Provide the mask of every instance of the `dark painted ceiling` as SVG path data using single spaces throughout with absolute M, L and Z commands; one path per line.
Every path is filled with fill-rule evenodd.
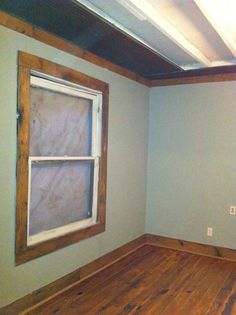
M 135 72 L 148 79 L 154 73 L 166 73 L 178 71 L 180 69 L 170 62 L 164 59 L 157 54 L 126 35 L 89 11 L 74 1 L 62 0 L 0 0 L 0 9 L 20 18 L 47 31 L 70 41 L 82 48 L 87 50 L 112 62 Z
M 180 68 L 127 35 L 99 17 L 75 1 L 71 0 L 0 0 L 0 10 L 4 11 L 24 20 L 42 29 L 72 42 L 80 47 L 93 53 L 113 63 L 131 70 L 148 79 L 155 79 L 184 77 L 192 75 L 200 75 L 210 73 L 219 73 L 222 67 L 204 69 L 198 70 L 184 71 Z M 224 67 L 226 72 L 230 72 L 235 71 L 235 66 L 233 67 Z

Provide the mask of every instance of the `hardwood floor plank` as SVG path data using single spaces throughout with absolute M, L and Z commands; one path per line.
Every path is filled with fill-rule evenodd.
M 230 268 L 232 271 L 232 266 L 228 265 L 227 270 L 225 270 L 224 265 L 220 261 L 217 267 L 216 265 L 216 270 L 211 270 L 205 280 L 204 282 L 198 290 L 198 291 L 195 297 L 192 298 L 195 300 L 195 303 L 191 305 L 187 305 L 188 310 L 193 314 L 199 315 L 202 314 L 206 314 L 210 304 L 217 294 L 219 290 L 219 288 L 222 284 L 224 280 L 225 276 L 226 278 L 230 272 Z
M 187 308 L 187 312 L 189 311 L 187 307 L 191 308 L 192 303 L 196 303 L 199 301 L 197 298 L 198 289 L 205 283 L 205 279 L 212 268 L 214 264 L 217 264 L 218 260 L 214 259 L 211 262 L 211 264 L 207 263 L 209 262 L 209 258 L 205 257 L 201 257 L 200 263 L 201 261 L 201 263 L 198 269 L 191 279 L 187 282 L 185 286 L 180 289 L 176 296 L 175 300 L 173 300 L 171 304 L 163 311 L 162 315 L 173 315 L 173 312 L 175 312 L 175 315 L 184 314 Z M 205 290 L 203 290 L 199 291 L 203 294 L 205 293 Z M 188 265 L 187 268 L 188 270 Z
M 83 297 L 83 301 L 89 299 L 91 294 L 96 294 L 96 292 L 101 292 L 102 288 L 106 287 L 106 284 L 109 284 L 116 275 L 123 272 L 125 269 L 132 270 L 132 267 L 139 262 L 150 256 L 152 257 L 156 253 L 156 249 L 151 246 L 146 245 L 142 247 L 133 253 L 127 256 L 113 265 L 102 271 L 92 277 L 85 280 L 70 289 L 61 295 L 59 295 L 53 300 L 48 302 L 46 307 L 43 305 L 32 310 L 33 311 L 26 314 L 42 314 L 42 309 L 44 314 L 51 314 L 51 311 L 55 306 L 55 310 L 57 310 L 57 314 L 63 314 L 63 310 L 73 301 L 74 305 L 74 299 Z
M 129 255 L 93 276 L 77 284 L 62 294 L 24 314 L 61 315 L 137 315 L 236 315 L 236 263 L 175 250 L 149 245 L 145 245 Z
M 178 274 L 179 275 L 170 281 L 167 291 L 162 293 L 158 299 L 157 299 L 153 296 L 151 301 L 149 301 L 149 306 L 146 311 L 147 314 L 151 314 L 155 313 L 162 314 L 168 305 L 170 305 L 172 301 L 176 298 L 177 294 L 185 288 L 187 289 L 188 284 L 191 279 L 195 274 L 200 267 L 201 269 L 201 258 L 199 257 L 197 258 L 193 255 L 190 260 L 187 261 L 187 265 L 183 266 L 182 270 L 179 270 Z M 185 272 L 187 268 L 188 272 Z
M 225 306 L 227 305 L 230 298 L 236 291 L 236 265 L 235 263 L 233 270 L 225 280 L 223 284 L 219 287 L 219 291 L 217 295 L 213 301 L 206 315 L 219 315 L 223 313 L 224 309 L 229 308 Z
M 143 295 L 144 291 L 147 291 L 147 287 L 152 281 L 153 276 L 155 271 L 160 277 L 166 272 L 169 267 L 169 265 L 173 259 L 173 253 L 168 253 L 170 254 L 163 259 L 155 259 L 151 263 L 145 264 L 143 270 L 138 269 L 134 270 L 134 276 L 132 282 L 128 286 L 124 288 L 123 293 L 112 297 L 112 299 L 105 305 L 101 308 L 96 308 L 92 310 L 94 314 L 99 314 L 103 309 L 112 314 L 120 313 L 124 311 L 126 313 L 127 308 L 131 314 L 132 310 L 136 310 L 141 305 L 137 302 L 140 300 L 138 296 Z M 122 277 L 127 281 L 128 279 L 127 274 Z M 133 299 L 137 298 L 137 301 Z
M 229 298 L 222 312 L 222 315 L 227 315 L 232 314 L 232 315 L 236 314 L 236 292 L 234 292 Z
M 204 295 L 202 300 L 197 303 L 196 304 L 196 305 L 191 308 L 192 313 L 196 312 L 196 315 L 201 314 L 207 314 L 208 311 L 211 305 L 215 299 L 220 289 L 225 283 L 225 281 L 231 273 L 232 269 L 235 268 L 234 264 L 229 264 L 225 269 L 225 265 L 221 264 L 221 268 L 217 274 L 216 272 L 213 276 L 212 281 L 208 281 L 208 287 Z
M 178 272 L 178 266 L 185 264 L 189 257 L 183 255 L 179 255 L 178 251 L 177 253 L 172 252 L 172 258 L 165 262 L 163 266 L 159 266 L 157 265 L 154 269 L 149 272 L 147 270 L 145 278 L 141 283 L 139 292 L 137 291 L 138 294 L 133 294 L 136 292 L 131 292 L 130 298 L 128 301 L 125 295 L 126 303 L 127 303 L 133 306 L 132 311 L 131 309 L 130 314 L 144 314 L 145 309 L 149 308 L 150 302 L 152 298 L 156 299 L 157 296 L 161 296 L 167 292 L 168 292 L 168 281 L 173 273 Z M 122 308 L 122 302 L 119 306 L 119 312 Z
M 109 282 L 109 283 L 93 296 L 93 301 L 91 301 L 91 294 L 86 299 L 82 301 L 80 300 L 74 301 L 74 306 L 77 302 L 77 308 L 73 313 L 70 308 L 70 315 L 78 314 L 77 311 L 81 314 L 100 314 L 100 312 L 106 313 L 106 311 L 112 314 L 112 310 L 108 307 L 115 303 L 109 303 L 116 297 L 125 294 L 125 292 L 129 287 L 133 287 L 137 281 L 142 281 L 143 276 L 145 276 L 146 269 L 145 268 L 147 265 L 151 267 L 152 263 L 156 263 L 156 260 L 161 259 L 164 261 L 162 256 L 157 257 L 157 252 L 147 258 L 147 257 L 140 261 L 136 264 L 131 266 L 125 270 L 121 272 L 116 274 Z M 139 274 L 139 278 L 133 278 Z M 90 293 L 93 294 L 93 292 Z

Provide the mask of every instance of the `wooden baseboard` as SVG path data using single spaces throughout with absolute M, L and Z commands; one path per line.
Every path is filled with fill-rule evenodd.
M 29 310 L 46 302 L 59 294 L 60 294 L 79 283 L 80 282 L 106 268 L 118 261 L 145 244 L 146 236 L 142 234 L 142 236 L 118 248 L 91 262 L 69 274 L 39 289 L 0 309 L 0 315 L 9 315 L 25 313 Z
M 146 242 L 146 244 L 173 249 L 201 255 L 223 259 L 225 260 L 236 261 L 236 250 L 215 246 L 202 244 L 194 242 L 186 241 L 167 237 L 150 234 L 145 234 Z
M 138 238 L 116 249 L 67 275 L 47 285 L 0 309 L 0 315 L 25 314 L 29 311 L 45 303 L 60 294 L 66 291 L 85 279 L 90 277 L 113 264 L 128 255 L 132 252 L 145 245 L 150 245 L 188 252 L 190 253 L 232 261 L 236 262 L 236 250 L 215 246 L 201 244 L 194 242 L 187 241 L 161 236 L 150 234 L 144 234 Z

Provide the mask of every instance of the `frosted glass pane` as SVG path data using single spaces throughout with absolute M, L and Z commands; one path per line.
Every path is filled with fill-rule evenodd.
M 70 223 L 91 217 L 93 186 L 93 175 L 94 161 L 46 161 L 32 164 L 31 173 L 31 189 L 30 202 L 29 225 L 29 235 L 33 235 L 40 232 L 66 225 Z
M 68 95 L 38 87 L 31 87 L 30 124 L 30 155 L 33 156 L 91 156 L 92 121 L 92 104 L 91 100 Z

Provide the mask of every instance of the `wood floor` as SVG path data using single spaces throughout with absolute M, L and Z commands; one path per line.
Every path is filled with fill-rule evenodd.
M 26 314 L 84 315 L 89 314 L 119 315 L 126 314 L 181 315 L 213 315 L 217 314 L 236 315 L 236 263 L 168 249 L 145 245 L 116 263 L 92 277 L 80 283 L 42 306 Z

